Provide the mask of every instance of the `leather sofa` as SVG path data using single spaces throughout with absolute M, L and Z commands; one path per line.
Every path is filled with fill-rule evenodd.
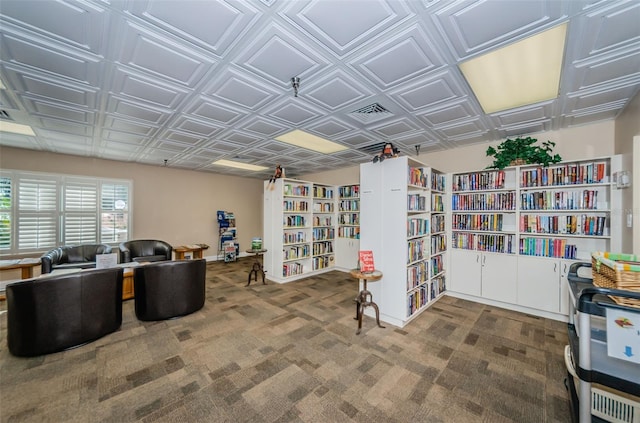
M 205 288 L 206 260 L 202 259 L 184 260 L 151 263 L 134 268 L 135 314 L 139 320 L 148 321 L 169 319 L 190 314 L 201 309 L 204 305 L 205 299 Z
M 7 314 L 7 341 L 9 350 L 13 355 L 28 357 L 57 352 L 91 342 L 119 329 L 122 321 L 122 292 L 123 268 L 107 268 L 78 271 L 74 273 L 59 275 L 48 275 L 8 284 L 6 288 Z
M 119 247 L 120 251 L 120 263 L 128 263 L 133 261 L 140 262 L 154 262 L 159 261 L 172 260 L 172 255 L 173 249 L 171 245 L 163 241 L 157 240 L 131 240 L 120 243 Z
M 74 268 L 84 269 L 96 267 L 96 255 L 101 254 L 108 254 L 112 252 L 112 247 L 102 244 L 85 244 L 87 245 L 67 246 L 61 246 L 47 252 L 41 256 L 41 274 L 50 273 L 55 269 Z

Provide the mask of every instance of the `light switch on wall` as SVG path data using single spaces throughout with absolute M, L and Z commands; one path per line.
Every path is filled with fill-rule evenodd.
M 633 215 L 630 211 L 627 215 L 626 224 L 627 222 L 627 227 L 630 228 L 632 227 Z

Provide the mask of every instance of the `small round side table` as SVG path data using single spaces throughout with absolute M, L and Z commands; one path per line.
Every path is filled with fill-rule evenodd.
M 372 282 L 380 280 L 383 276 L 382 272 L 374 270 L 373 272 L 368 272 L 364 273 L 357 269 L 354 269 L 349 272 L 351 276 L 363 282 L 363 288 L 355 299 L 356 305 L 356 315 L 355 320 L 358 320 L 358 327 L 356 334 L 360 334 L 362 326 L 362 315 L 363 317 L 365 307 L 370 306 L 374 308 L 376 313 L 376 322 L 379 328 L 386 328 L 380 324 L 379 315 L 379 309 L 377 304 L 373 301 L 371 292 L 367 290 L 367 283 L 368 281 Z
M 265 273 L 263 269 L 263 266 L 260 260 L 260 255 L 261 255 L 268 251 L 265 249 L 249 249 L 245 251 L 250 254 L 254 254 L 254 262 L 251 270 L 249 273 L 247 286 L 249 286 L 253 275 L 255 278 L 256 283 L 258 279 L 258 274 L 261 274 L 262 280 L 263 285 L 266 285 L 265 278 Z

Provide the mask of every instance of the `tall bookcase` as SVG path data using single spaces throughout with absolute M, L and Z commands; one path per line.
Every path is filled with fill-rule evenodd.
M 358 257 L 360 233 L 360 185 L 344 185 L 338 187 L 337 209 L 337 228 L 336 251 L 340 252 L 336 256 L 336 267 L 346 270 L 355 268 L 357 263 Z
M 263 244 L 267 251 L 264 255 L 264 268 L 268 279 L 279 283 L 290 282 L 307 276 L 331 270 L 335 265 L 335 187 L 329 185 L 315 184 L 311 182 L 282 178 L 269 185 L 265 180 L 263 227 L 264 231 Z
M 376 163 L 365 163 L 360 166 L 360 218 L 361 230 L 360 249 L 373 251 L 376 269 L 383 273 L 382 280 L 367 285 L 379 307 L 381 320 L 402 327 L 432 303 L 445 289 L 446 239 L 442 230 L 445 199 L 445 176 L 440 173 L 409 157 L 399 157 Z M 432 232 L 434 221 L 438 232 Z
M 312 261 L 312 270 L 317 270 L 326 269 L 334 266 L 335 262 L 334 248 L 335 238 L 335 206 L 334 187 L 325 185 L 313 184 L 312 188 L 313 192 L 313 208 Z
M 614 156 L 596 159 L 565 162 L 544 167 L 533 165 L 510 167 L 503 170 L 488 170 L 451 174 L 451 245 L 450 294 L 564 321 L 568 312 L 567 276 L 570 265 L 576 261 L 589 261 L 592 251 L 620 251 L 621 216 L 615 213 L 621 209 L 620 193 L 611 185 L 611 175 L 621 168 L 621 156 Z

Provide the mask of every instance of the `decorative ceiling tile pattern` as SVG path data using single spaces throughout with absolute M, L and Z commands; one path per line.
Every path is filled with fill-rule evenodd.
M 0 0 L 0 78 L 7 88 L 0 91 L 0 109 L 8 114 L 6 119 L 33 126 L 36 137 L 0 133 L 0 145 L 164 166 L 267 179 L 276 163 L 284 165 L 288 176 L 339 168 L 369 161 L 375 145 L 392 141 L 405 155 L 442 150 L 529 133 L 552 130 L 615 118 L 640 88 L 640 1 L 597 0 L 458 0 L 207 0 Z M 458 63 L 568 21 L 568 39 L 558 99 L 486 115 L 459 70 Z M 298 128 L 347 146 L 351 150 L 325 155 L 281 143 L 274 138 Z M 220 158 L 267 166 L 269 170 L 257 173 L 211 165 Z M 301 78 L 297 98 L 290 81 L 293 76 Z

